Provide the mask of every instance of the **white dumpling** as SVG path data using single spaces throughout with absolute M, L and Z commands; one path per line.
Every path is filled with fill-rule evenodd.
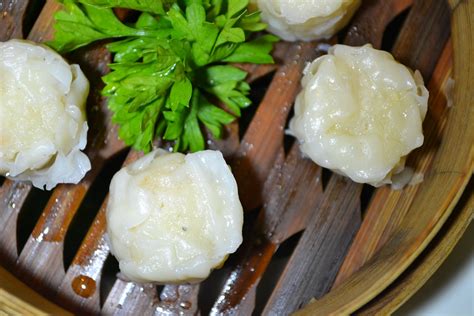
M 268 24 L 269 31 L 288 41 L 304 40 L 307 41 L 319 39 L 326 39 L 332 36 L 346 25 L 359 6 L 361 1 L 359 0 L 252 0 L 253 4 L 255 2 L 262 13 L 262 20 Z
M 422 123 L 426 114 L 429 93 L 423 84 L 423 80 L 419 72 L 413 72 L 395 60 L 390 53 L 374 49 L 370 44 L 360 47 L 351 47 L 343 45 L 335 45 L 330 49 L 328 54 L 317 59 L 306 68 L 302 83 L 302 90 L 296 99 L 294 116 L 290 122 L 290 132 L 299 140 L 302 152 L 318 164 L 349 177 L 355 182 L 371 184 L 375 186 L 391 182 L 391 175 L 401 172 L 405 163 L 405 157 L 414 149 L 423 145 Z
M 50 189 L 61 183 L 79 183 L 91 166 L 88 158 L 81 150 L 86 147 L 88 127 L 85 114 L 85 105 L 90 85 L 78 65 L 69 65 L 59 54 L 44 46 L 32 42 L 19 40 L 11 40 L 7 42 L 0 42 L 0 174 L 16 180 L 24 180 L 31 181 L 35 187 Z
M 186 155 L 178 153 L 170 153 L 163 150 L 156 150 L 119 171 L 112 179 L 107 210 L 107 233 L 112 252 L 119 261 L 121 273 L 130 280 L 138 282 L 172 283 L 193 282 L 206 278 L 213 268 L 221 266 L 229 254 L 235 252 L 242 241 L 243 210 L 238 196 L 237 184 L 221 153 L 217 151 L 203 151 Z

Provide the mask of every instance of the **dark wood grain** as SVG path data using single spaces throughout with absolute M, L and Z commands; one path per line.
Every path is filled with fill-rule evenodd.
M 410 67 L 418 69 L 426 80 L 430 78 L 438 60 L 450 35 L 450 9 L 446 1 L 432 1 L 418 0 L 414 2 L 413 8 L 408 16 L 404 26 L 405 30 L 401 32 L 393 49 L 396 54 L 396 59 Z
M 387 1 L 367 0 L 362 2 L 362 6 L 355 15 L 351 24 L 348 28 L 347 34 L 344 41 L 346 45 L 354 46 L 358 46 L 370 43 L 375 47 L 381 47 L 385 28 L 396 16 L 408 8 L 413 4 L 413 0 Z
M 0 0 L 0 41 L 5 41 L 9 39 L 14 38 L 23 39 L 23 23 L 30 0 Z
M 321 203 L 308 221 L 308 224 L 292 256 L 280 278 L 264 310 L 264 315 L 286 315 L 302 307 L 314 297 L 318 298 L 327 292 L 330 288 L 354 235 L 357 231 L 361 222 L 359 199 L 362 187 L 348 179 L 338 175 L 333 175 Z

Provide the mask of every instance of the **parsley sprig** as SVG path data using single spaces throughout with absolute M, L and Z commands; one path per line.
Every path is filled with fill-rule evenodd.
M 241 110 L 252 104 L 248 96 L 251 87 L 244 81 L 248 73 L 228 63 L 274 63 L 270 53 L 277 37 L 265 35 L 249 40 L 252 33 L 264 30 L 266 25 L 260 22 L 260 12 L 248 12 L 248 0 L 61 0 L 65 8 L 56 14 L 55 37 L 50 46 L 64 54 L 98 40 L 116 39 L 106 46 L 114 55 L 110 73 L 103 77 L 105 84 L 103 94 L 109 98 L 108 104 L 113 113 L 113 121 L 120 125 L 119 136 L 128 145 L 146 152 L 151 149 L 153 140 L 157 137 L 174 142 L 174 149 L 181 151 L 197 151 L 206 148 L 201 126 L 206 127 L 216 139 L 221 136 L 223 125 L 228 124 L 241 114 Z M 136 22 L 129 25 L 123 23 L 114 15 L 113 7 L 133 9 L 141 12 Z M 213 104 L 209 100 L 219 100 L 226 106 L 225 110 Z

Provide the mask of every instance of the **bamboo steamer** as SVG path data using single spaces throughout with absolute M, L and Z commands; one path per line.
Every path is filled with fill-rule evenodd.
M 51 193 L 41 192 L 24 183 L 0 180 L 0 272 L 0 311 L 9 314 L 153 314 L 201 314 L 248 315 L 252 314 L 285 315 L 295 312 L 303 315 L 390 314 L 415 293 L 447 256 L 473 217 L 472 183 L 468 185 L 473 169 L 474 132 L 469 128 L 473 120 L 474 51 L 471 44 L 474 40 L 474 1 L 402 0 L 366 0 L 339 40 L 350 45 L 372 44 L 390 50 L 398 60 L 421 71 L 430 92 L 430 104 L 424 126 L 425 140 L 423 147 L 410 155 L 408 164 L 424 174 L 424 182 L 395 192 L 386 187 L 373 190 L 333 174 L 302 158 L 297 147 L 283 133 L 305 63 L 318 56 L 317 43 L 280 43 L 274 51 L 278 65 L 262 66 L 239 65 L 249 72 L 249 81 L 258 95 L 263 95 L 254 114 L 249 110 L 239 122 L 229 126 L 224 140 L 212 140 L 210 147 L 222 150 L 235 174 L 246 213 L 244 244 L 228 261 L 223 269 L 216 271 L 203 284 L 160 287 L 130 283 L 116 278 L 117 269 L 104 238 L 105 224 L 104 208 L 108 183 L 122 162 L 129 163 L 141 155 L 128 149 L 116 138 L 116 128 L 111 124 L 105 101 L 100 95 L 100 76 L 106 73 L 110 55 L 100 44 L 84 49 L 66 57 L 81 64 L 91 82 L 92 90 L 88 105 L 91 129 L 87 152 L 94 167 L 79 185 L 60 185 Z M 53 13 L 61 7 L 54 1 L 3 0 L 0 5 L 0 40 L 25 37 L 40 42 L 52 38 Z M 445 90 L 450 77 L 455 80 L 453 106 L 448 108 Z

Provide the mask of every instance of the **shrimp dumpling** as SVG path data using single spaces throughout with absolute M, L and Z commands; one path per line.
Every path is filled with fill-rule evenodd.
M 290 122 L 289 131 L 299 140 L 301 151 L 319 165 L 349 177 L 355 182 L 371 184 L 377 186 L 387 183 L 392 183 L 392 176 L 401 172 L 404 167 L 406 156 L 414 149 L 421 146 L 424 140 L 422 128 L 422 123 L 426 114 L 429 94 L 419 72 L 414 72 L 396 61 L 389 53 L 375 49 L 370 45 L 359 47 L 351 47 L 343 45 L 336 45 L 329 49 L 329 54 L 318 58 L 305 69 L 305 74 L 302 80 L 302 90 L 295 101 L 295 114 Z
M 301 40 L 308 41 L 320 39 L 326 39 L 332 36 L 346 25 L 360 5 L 361 0 L 253 0 L 252 2 L 257 5 L 262 14 L 262 20 L 268 24 L 268 30 L 276 35 L 288 41 L 292 41 Z
M 138 282 L 172 283 L 197 282 L 207 277 L 213 269 L 221 266 L 229 254 L 235 252 L 242 240 L 243 211 L 239 200 L 236 182 L 229 168 L 220 152 L 207 150 L 186 155 L 179 153 L 170 153 L 160 149 L 150 153 L 128 166 L 120 170 L 112 179 L 106 215 L 107 221 L 107 232 L 111 251 L 119 261 L 121 273 L 128 279 Z
M 86 121 L 85 104 L 89 89 L 89 83 L 78 65 L 70 65 L 58 54 L 45 46 L 22 40 L 12 40 L 0 43 L 0 174 L 15 180 L 31 181 L 35 187 L 50 189 L 61 183 L 78 183 L 91 167 L 88 157 L 81 150 L 86 147 L 88 126 Z

